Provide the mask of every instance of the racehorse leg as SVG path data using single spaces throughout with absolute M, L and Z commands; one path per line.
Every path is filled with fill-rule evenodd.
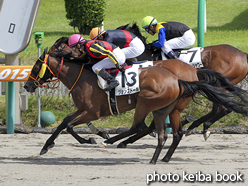
M 191 124 L 188 128 L 185 133 L 185 136 L 189 136 L 189 135 L 193 134 L 193 131 L 192 130 L 197 127 L 201 125 L 204 121 L 209 120 L 207 119 L 213 116 L 214 116 L 215 113 L 211 112 L 206 115 L 198 119 Z
M 212 124 L 221 118 L 232 112 L 232 111 L 229 110 L 224 107 L 220 107 L 223 108 L 218 111 L 220 112 L 218 112 L 212 117 L 208 120 L 203 123 L 204 128 L 203 131 L 203 135 L 205 140 L 207 140 L 209 138 L 210 134 L 210 132 L 208 130 Z
M 108 139 L 103 142 L 103 145 L 110 144 L 112 144 L 117 141 L 126 137 L 134 134 L 140 131 L 140 126 L 141 128 L 143 124 L 145 120 L 145 119 L 149 112 L 146 112 L 142 109 L 138 109 L 140 108 L 136 107 L 136 111 L 135 111 L 133 124 L 131 128 L 127 131 L 113 137 Z
M 87 140 L 79 136 L 73 129 L 73 127 L 82 123 L 83 123 L 82 120 L 79 120 L 83 117 L 86 117 L 86 113 L 88 112 L 84 112 L 76 111 L 78 112 L 76 116 L 72 120 L 68 122 L 67 127 L 67 131 L 81 144 L 86 143 L 93 144 L 97 144 L 94 138 L 90 138 Z
M 214 122 L 218 120 L 220 118 L 227 114 L 228 112 L 220 114 L 220 116 L 218 116 L 221 111 L 223 107 L 222 106 L 217 104 L 213 104 L 212 111 L 204 116 L 198 119 L 191 124 L 188 128 L 185 134 L 185 136 L 188 136 L 192 134 L 193 132 L 191 131 L 195 128 L 199 126 L 203 123 L 211 120 L 211 118 L 218 118 L 217 120 L 213 119 Z M 211 124 L 207 124 L 205 125 L 209 125 L 209 126 L 213 124 L 213 121 Z M 207 132 L 208 131 L 204 132 L 203 133 L 203 134 Z M 224 112 L 224 109 L 223 110 Z
M 141 131 L 147 128 L 148 127 L 145 122 L 144 122 L 141 127 L 141 130 L 139 131 Z M 149 134 L 150 136 L 155 137 L 156 137 L 156 132 L 155 131 L 151 131 Z
M 105 139 L 109 139 L 110 138 L 107 132 L 105 131 L 101 131 L 97 128 L 90 122 L 88 122 L 85 124 L 89 127 L 93 134 L 99 135 L 101 137 Z
M 41 155 L 45 154 L 48 150 L 48 149 L 53 147 L 55 143 L 54 142 L 54 141 L 58 136 L 61 132 L 63 130 L 66 128 L 68 121 L 70 121 L 70 119 L 73 115 L 75 113 L 72 113 L 68 115 L 64 118 L 63 122 L 57 127 L 57 128 L 54 132 L 48 139 L 42 149 L 40 153 L 40 155 Z
M 201 125 L 204 122 L 215 116 L 215 115 L 218 111 L 218 106 L 215 104 L 213 104 L 213 107 L 211 112 L 203 116 L 192 123 L 188 128 L 185 133 L 185 136 L 188 136 L 194 133 L 193 132 L 192 130 L 197 127 Z
M 150 125 L 150 126 L 146 128 L 134 135 L 130 137 L 126 140 L 118 144 L 117 148 L 126 148 L 127 144 L 132 143 L 133 143 L 139 139 L 145 136 L 150 133 L 155 129 L 154 120 L 153 120 Z
M 159 110 L 153 111 L 154 122 L 158 137 L 158 144 L 155 151 L 153 156 L 150 162 L 148 163 L 152 164 L 156 164 L 158 158 L 160 154 L 165 142 L 166 142 L 167 138 L 167 134 L 165 124 L 165 120 L 167 116 L 168 115 L 164 115 L 161 111 L 164 111 L 161 109 Z
M 48 139 L 42 149 L 40 153 L 40 155 L 41 155 L 45 154 L 48 150 L 48 149 L 53 147 L 55 145 L 54 141 L 58 136 L 61 132 L 63 130 L 66 128 L 67 128 L 67 131 L 73 135 L 79 142 L 80 143 L 92 143 L 93 140 L 92 139 L 86 140 L 85 139 L 78 136 L 74 131 L 70 129 L 71 127 L 69 126 L 68 128 L 68 123 L 69 123 L 79 116 L 80 116 L 81 112 L 77 111 L 75 112 L 70 114 L 66 116 L 62 122 L 57 128 L 54 132 Z M 79 122 L 78 124 L 80 124 Z
M 178 110 L 173 110 L 170 114 L 170 121 L 173 133 L 173 141 L 166 154 L 162 160 L 163 161 L 168 163 L 171 158 L 176 149 L 182 138 L 183 134 L 182 130 L 182 126 L 180 122 L 180 116 L 181 112 Z

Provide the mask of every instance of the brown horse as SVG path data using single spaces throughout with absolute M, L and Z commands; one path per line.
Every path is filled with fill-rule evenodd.
M 181 113 L 185 109 L 192 99 L 191 97 L 187 98 L 183 98 L 179 100 L 179 101 L 170 113 L 169 115 L 170 119 L 171 126 L 173 133 L 173 141 L 169 151 L 170 153 L 171 154 L 167 155 L 168 162 L 174 151 L 178 145 L 183 135 L 182 130 L 180 118 Z M 153 62 L 154 66 L 162 67 L 163 68 L 168 70 L 174 74 L 181 79 L 188 81 L 198 81 L 197 73 L 197 70 L 191 66 L 179 60 L 173 59 L 175 60 L 167 60 L 166 63 L 162 61 L 155 61 Z M 49 53 L 51 53 L 51 55 L 57 56 L 70 57 L 77 58 L 77 56 L 81 56 L 82 52 L 80 44 L 73 50 L 69 47 L 67 42 L 68 38 L 64 37 L 62 37 L 56 41 L 54 45 L 50 48 Z M 96 134 L 99 134 L 98 130 L 94 129 L 95 128 L 93 124 L 91 125 L 90 125 L 92 132 Z M 123 148 L 127 146 L 128 140 L 127 143 L 120 143 L 119 147 Z M 143 130 L 146 126 L 144 122 L 143 125 L 139 127 Z M 89 63 L 94 63 L 98 61 L 91 61 L 90 59 Z M 137 130 L 133 130 L 135 131 L 131 131 L 131 133 L 137 132 Z M 85 61 L 79 60 L 83 63 Z M 128 136 L 130 134 L 124 133 Z M 114 144 L 114 141 L 110 142 Z M 155 125 L 150 125 L 153 126 Z
M 248 113 L 243 102 L 244 101 L 237 102 L 230 98 L 228 93 L 225 93 L 215 87 L 207 84 L 209 83 L 213 83 L 213 80 L 209 79 L 208 80 L 189 82 L 181 80 L 166 69 L 158 67 L 150 67 L 146 68 L 142 68 L 139 76 L 140 84 L 140 92 L 135 94 L 131 95 L 131 104 L 128 104 L 128 96 L 121 96 L 117 98 L 120 113 L 136 108 L 132 130 L 137 132 L 138 128 L 144 121 L 148 113 L 152 112 L 154 117 L 152 125 L 157 130 L 158 136 L 158 144 L 151 162 L 155 164 L 162 148 L 167 137 L 164 123 L 167 116 L 174 108 L 180 99 L 187 98 L 192 98 L 197 91 L 203 92 L 208 99 L 217 103 L 222 104 L 236 112 L 248 115 Z M 85 64 L 83 67 L 81 63 L 66 60 L 61 62 L 59 58 L 51 57 L 44 52 L 34 65 L 29 78 L 24 87 L 29 92 L 35 91 L 39 84 L 42 84 L 51 80 L 53 76 L 59 77 L 62 83 L 70 89 L 75 84 L 71 92 L 75 104 L 78 109 L 76 112 L 69 114 L 57 128 L 51 136 L 46 142 L 40 153 L 41 155 L 45 153 L 54 146 L 54 141 L 61 131 L 66 128 L 69 133 L 78 140 L 79 143 L 91 143 L 91 140 L 87 140 L 81 137 L 74 132 L 73 127 L 79 124 L 95 120 L 103 116 L 110 115 L 110 112 L 106 93 L 98 87 L 96 75 Z M 202 71 L 200 75 L 207 75 L 211 76 L 212 73 L 223 78 L 220 74 L 210 71 Z M 234 97 L 241 92 L 235 92 L 230 96 Z M 45 71 L 41 72 L 44 65 L 46 66 Z M 80 70 L 84 67 L 81 76 L 80 74 Z M 167 157 L 163 159 L 167 162 Z M 78 81 L 75 85 L 76 78 Z M 43 74 L 41 78 L 39 74 Z M 224 78 L 223 81 L 228 82 Z M 179 128 L 179 133 L 182 131 Z
M 233 85 L 234 85 L 240 82 L 244 79 L 248 72 L 248 54 L 232 46 L 225 44 L 220 45 L 203 47 L 203 51 L 201 53 L 201 58 L 203 65 L 205 69 L 210 69 L 220 73 L 227 77 Z M 203 123 L 204 127 L 203 133 L 205 140 L 209 137 L 210 133 L 209 134 L 208 129 L 213 123 L 231 112 L 232 111 L 227 109 L 220 105 L 214 104 L 211 112 L 195 121 L 191 124 L 186 132 L 186 136 L 187 135 L 191 134 L 193 129 Z M 161 50 L 154 51 L 149 49 L 150 44 L 146 44 L 146 39 L 141 33 L 136 23 L 131 26 L 127 25 L 120 27 L 116 29 L 122 29 L 127 30 L 132 32 L 136 35 L 142 40 L 146 47 L 145 52 L 140 56 L 136 58 L 139 60 L 150 60 L 157 61 L 161 55 Z

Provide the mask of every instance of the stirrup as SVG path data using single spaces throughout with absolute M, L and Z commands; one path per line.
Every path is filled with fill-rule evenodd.
M 111 82 L 110 81 L 110 85 L 109 83 L 107 87 L 102 90 L 106 91 L 109 91 L 114 88 L 118 86 L 119 84 L 120 83 L 116 80 Z

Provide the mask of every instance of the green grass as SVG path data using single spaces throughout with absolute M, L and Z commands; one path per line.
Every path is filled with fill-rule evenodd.
M 192 28 L 197 37 L 197 26 L 198 0 L 155 0 L 151 1 L 145 0 L 106 0 L 106 16 L 104 22 L 104 26 L 105 30 L 114 29 L 119 26 L 129 23 L 137 22 L 140 27 L 142 18 L 148 15 L 155 17 L 159 21 L 177 21 L 185 23 Z M 205 46 L 221 44 L 229 44 L 243 51 L 248 53 L 247 41 L 248 35 L 248 1 L 244 0 L 207 0 L 207 33 L 205 33 Z M 33 32 L 44 32 L 45 35 L 42 46 L 42 52 L 45 47 L 51 47 L 56 40 L 63 36 L 69 36 L 74 33 L 74 29 L 68 25 L 69 21 L 66 19 L 65 14 L 64 0 L 42 0 L 34 27 Z M 62 104 L 64 99 L 68 99 L 67 102 L 72 103 L 71 98 L 63 98 L 63 101 L 56 97 L 52 98 L 42 98 L 42 111 L 48 110 L 54 112 L 58 120 L 55 125 L 59 124 L 65 116 L 75 110 L 74 106 L 69 106 Z M 114 127 L 121 126 L 129 126 L 132 122 L 132 116 L 135 111 L 130 111 L 120 115 L 119 117 L 112 116 L 108 117 L 104 117 L 92 123 L 98 126 Z M 19 53 L 22 65 L 33 65 L 37 59 L 38 51 L 32 34 L 31 39 L 26 51 Z M 25 124 L 31 125 L 35 125 L 37 112 L 36 98 L 31 96 L 29 99 L 29 110 L 23 113 L 23 119 Z M 246 119 L 236 114 L 230 114 L 226 117 L 218 121 L 216 125 L 244 125 Z M 210 103 L 207 107 L 199 106 L 192 102 L 190 106 L 184 111 L 183 116 L 190 114 L 198 118 L 208 111 L 211 107 Z M 5 118 L 4 109 L 4 98 L 1 97 L 0 102 L 2 103 L 0 109 L 1 110 L 0 117 Z M 148 37 L 148 41 L 151 42 L 157 39 L 157 36 L 153 36 L 146 34 L 142 29 L 142 34 Z M 150 114 L 147 122 L 150 122 L 151 118 Z M 88 40 L 90 36 L 83 36 Z M 198 46 L 196 41 L 194 46 Z M 48 99 L 50 103 L 46 103 Z M 0 57 L 4 56 L 2 53 Z

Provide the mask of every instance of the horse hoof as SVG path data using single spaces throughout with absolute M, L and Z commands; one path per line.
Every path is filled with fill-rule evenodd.
M 205 141 L 210 137 L 210 131 L 207 131 L 207 132 L 203 134 Z
M 155 132 L 151 132 L 149 135 L 153 137 L 156 137 L 156 132 L 154 131 Z
M 157 162 L 152 160 L 148 163 L 151 164 L 155 165 L 156 163 Z
M 90 137 L 92 138 L 89 138 L 90 142 L 90 144 L 97 144 L 97 143 L 94 138 Z
M 166 158 L 164 158 L 160 161 L 167 162 L 169 162 L 170 159 Z
M 43 148 L 40 152 L 40 155 L 42 155 L 46 153 L 47 153 L 48 150 L 44 149 Z
M 53 148 L 55 144 L 53 141 L 52 144 L 49 145 L 47 149 L 47 150 Z
M 101 147 L 107 147 L 107 143 L 103 142 L 101 142 Z
M 98 132 L 98 135 L 105 139 L 109 139 L 110 138 L 109 134 L 105 131 L 102 131 Z
M 185 135 L 186 136 L 188 136 L 194 133 L 193 132 L 192 130 L 186 130 Z
M 126 148 L 127 146 L 123 143 L 119 143 L 121 144 L 118 144 L 117 148 Z

